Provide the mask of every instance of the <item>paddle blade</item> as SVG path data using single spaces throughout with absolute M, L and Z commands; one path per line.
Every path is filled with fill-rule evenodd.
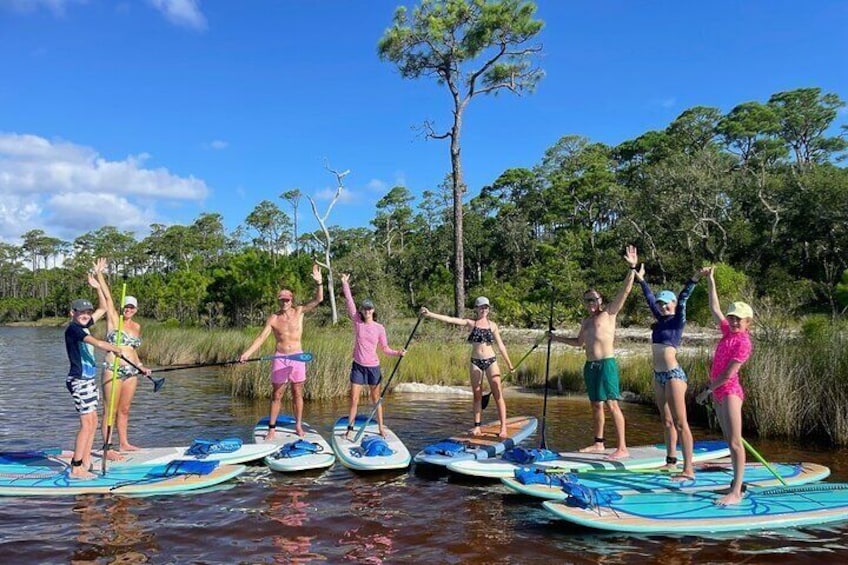
M 491 391 L 487 393 L 482 396 L 481 405 L 481 409 L 485 409 L 488 405 L 490 400 L 491 395 Z
M 160 379 L 151 379 L 153 380 L 154 388 L 154 393 L 159 392 L 164 385 L 166 379 L 162 378 L 158 378 Z

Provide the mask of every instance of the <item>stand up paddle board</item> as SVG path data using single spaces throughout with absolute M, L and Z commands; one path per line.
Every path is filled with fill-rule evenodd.
M 537 421 L 536 417 L 520 416 L 507 419 L 507 438 L 500 438 L 498 434 L 500 430 L 500 421 L 494 421 L 481 426 L 481 435 L 472 435 L 472 430 L 442 440 L 426 446 L 415 455 L 414 461 L 419 464 L 426 464 L 443 466 L 453 462 L 465 460 L 479 460 L 492 458 L 517 445 L 522 441 L 528 438 L 537 428 Z
M 629 470 L 659 468 L 665 465 L 666 452 L 664 444 L 632 447 L 628 448 L 630 455 L 622 459 L 611 460 L 607 458 L 614 450 L 609 448 L 601 452 L 582 453 L 578 452 L 560 452 L 555 459 L 534 463 L 538 466 L 557 468 L 567 472 L 579 472 L 589 470 Z M 458 461 L 447 464 L 447 469 L 452 472 L 464 475 L 482 478 L 511 478 L 519 464 L 507 461 L 502 458 Z M 693 458 L 695 462 L 705 461 L 729 456 L 729 449 L 724 441 L 695 441 Z M 682 462 L 682 453 L 678 451 L 677 458 Z
M 347 434 L 348 418 L 344 417 L 339 418 L 334 425 L 331 439 L 332 447 L 340 461 L 343 465 L 351 469 L 361 471 L 374 471 L 394 469 L 403 469 L 409 466 L 411 459 L 411 454 L 395 433 L 384 425 L 385 437 L 381 437 L 376 419 L 369 422 L 358 442 L 354 441 L 356 435 L 368 419 L 364 416 L 357 416 L 352 427 L 353 431 Z
M 554 469 L 532 466 L 515 470 L 515 478 L 502 478 L 503 485 L 521 494 L 552 500 L 566 500 L 569 493 L 562 487 L 566 483 L 582 485 L 589 488 L 609 490 L 625 495 L 655 492 L 668 492 L 675 491 L 692 492 L 704 490 L 716 490 L 727 487 L 733 481 L 733 470 L 731 462 L 723 459 L 695 464 L 695 479 L 675 480 L 671 478 L 677 473 L 646 470 L 642 471 L 622 471 L 567 473 L 558 473 Z M 828 467 L 812 463 L 776 463 L 771 466 L 788 485 L 800 485 L 824 480 L 831 474 Z M 776 487 L 782 483 L 761 463 L 747 463 L 743 480 L 747 486 Z
M 205 489 L 232 479 L 245 471 L 246 467 L 242 465 L 221 465 L 216 462 L 182 461 L 173 461 L 163 465 L 140 466 L 111 469 L 104 475 L 95 472 L 95 478 L 88 480 L 76 480 L 69 477 L 70 465 L 56 456 L 46 456 L 39 452 L 18 453 L 8 453 L 0 457 L 0 496 L 50 496 L 96 494 L 112 494 L 140 496 L 174 494 L 200 489 Z
M 750 487 L 739 504 L 719 507 L 716 502 L 722 495 L 706 491 L 691 493 L 675 492 L 628 495 L 615 500 L 605 500 L 603 491 L 588 489 L 584 495 L 564 501 L 544 501 L 543 507 L 557 516 L 572 523 L 592 528 L 622 532 L 680 534 L 724 532 L 822 525 L 826 523 L 848 520 L 848 483 L 830 483 L 825 482 L 798 486 L 768 488 Z M 585 500 L 597 497 L 597 502 L 586 505 Z
M 264 462 L 273 470 L 284 472 L 293 472 L 330 467 L 335 461 L 335 455 L 330 445 L 313 427 L 303 421 L 302 426 L 305 436 L 299 437 L 295 430 L 295 418 L 285 415 L 279 415 L 276 421 L 275 436 L 270 440 L 266 440 L 269 420 L 267 417 L 260 420 L 254 428 L 254 440 L 257 444 L 274 445 L 278 448 L 272 453 L 264 458 Z

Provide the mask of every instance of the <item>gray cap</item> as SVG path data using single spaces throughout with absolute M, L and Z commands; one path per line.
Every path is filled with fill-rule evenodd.
M 475 307 L 486 306 L 490 306 L 490 303 L 488 298 L 484 296 L 479 296 L 475 301 Z
M 364 310 L 371 309 L 375 309 L 375 307 L 374 302 L 370 299 L 366 299 L 362 301 L 360 305 L 360 309 Z
M 94 307 L 90 301 L 86 299 L 75 299 L 71 305 L 71 309 L 78 312 L 87 311 L 94 311 Z

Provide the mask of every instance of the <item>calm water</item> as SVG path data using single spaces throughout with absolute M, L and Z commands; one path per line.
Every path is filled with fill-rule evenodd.
M 85 496 L 65 498 L 9 498 L 0 500 L 0 554 L 5 563 L 661 563 L 803 563 L 813 560 L 840 560 L 848 557 L 848 526 L 723 536 L 717 538 L 600 534 L 556 521 L 536 501 L 512 494 L 499 484 L 459 480 L 445 475 L 410 471 L 372 475 L 358 475 L 338 465 L 325 471 L 294 475 L 279 474 L 257 465 L 233 483 L 207 493 L 167 497 L 129 498 L 110 496 Z M 79 422 L 63 383 L 67 365 L 60 329 L 0 328 L 0 451 L 58 446 L 69 448 Z M 154 395 L 151 382 L 141 379 L 131 418 L 131 441 L 144 446 L 187 445 L 196 437 L 250 436 L 254 422 L 266 414 L 267 403 L 232 400 L 218 383 L 213 371 L 168 372 L 166 386 Z M 469 399 L 396 393 L 386 399 L 387 421 L 414 453 L 425 444 L 469 426 Z M 590 417 L 586 400 L 551 398 L 548 407 L 548 445 L 561 449 L 579 448 L 589 439 Z M 770 460 L 810 460 L 831 466 L 835 480 L 848 480 L 848 453 L 844 450 L 806 450 L 796 445 L 761 441 L 756 445 Z M 646 407 L 625 405 L 631 444 L 656 442 L 661 434 L 654 412 Z M 342 402 L 306 405 L 307 420 L 326 431 L 346 409 Z M 523 395 L 508 399 L 510 414 L 540 415 L 542 398 Z M 698 438 L 717 437 L 702 429 L 695 429 Z

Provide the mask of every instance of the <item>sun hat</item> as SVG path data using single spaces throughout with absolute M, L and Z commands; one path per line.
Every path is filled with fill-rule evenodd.
M 753 318 L 753 311 L 751 307 L 747 303 L 739 301 L 741 302 L 733 302 L 728 308 L 725 315 L 728 316 L 733 316 L 737 317 L 741 319 L 748 318 Z
M 656 302 L 662 302 L 667 304 L 671 302 L 677 302 L 677 297 L 673 292 L 669 290 L 661 290 L 656 296 Z
M 94 307 L 90 301 L 86 299 L 75 299 L 71 305 L 71 309 L 78 312 L 89 311 L 94 311 Z
M 133 296 L 127 295 L 124 300 L 123 306 L 125 307 L 128 306 L 132 306 L 136 308 L 138 307 L 138 303 L 136 298 Z
M 486 306 L 490 306 L 490 303 L 488 298 L 484 296 L 481 296 L 475 299 L 475 307 Z

